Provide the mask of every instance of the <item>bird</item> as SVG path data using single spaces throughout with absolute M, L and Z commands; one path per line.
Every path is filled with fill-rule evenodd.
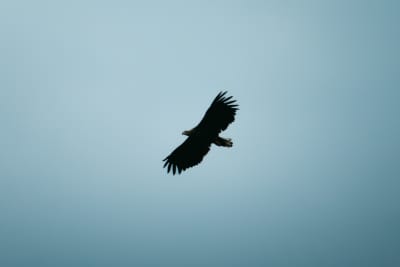
M 179 174 L 187 169 L 199 164 L 203 159 L 204 156 L 209 152 L 211 144 L 224 147 L 233 147 L 232 139 L 219 136 L 220 132 L 226 130 L 229 124 L 234 122 L 236 111 L 239 110 L 236 100 L 232 100 L 232 96 L 226 97 L 227 91 L 220 91 L 214 99 L 201 120 L 193 129 L 183 131 L 182 134 L 188 136 L 184 142 L 174 150 L 165 158 L 162 160 L 165 162 L 163 168 L 167 167 L 167 174 L 172 170 L 173 176 L 177 173 Z

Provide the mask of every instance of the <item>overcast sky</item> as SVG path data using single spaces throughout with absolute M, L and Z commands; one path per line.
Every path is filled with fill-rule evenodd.
M 140 1 L 3 1 L 0 8 L 0 266 L 385 266 L 400 266 L 400 180 L 400 125 L 399 121 L 400 77 L 400 5 L 398 1 Z M 213 147 L 202 163 L 178 176 L 167 175 L 161 160 L 185 139 L 181 132 L 196 125 L 217 93 L 225 89 L 238 101 L 240 108 L 235 121 L 221 136 L 233 138 L 234 148 Z

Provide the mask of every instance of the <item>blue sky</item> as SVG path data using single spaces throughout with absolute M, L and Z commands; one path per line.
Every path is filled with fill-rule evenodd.
M 32 1 L 8 1 L 0 4 L 0 125 L 0 266 L 366 266 L 395 266 L 400 264 L 399 154 L 400 148 L 399 102 L 400 60 L 399 4 L 395 1 Z M 222 90 L 228 90 L 241 105 L 236 120 L 222 135 L 233 139 L 233 149 L 212 148 L 202 163 L 179 176 L 167 175 L 161 160 L 185 139 L 181 132 L 196 125 L 215 96 Z

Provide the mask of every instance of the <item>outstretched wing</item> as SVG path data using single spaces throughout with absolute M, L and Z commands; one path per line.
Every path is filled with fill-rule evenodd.
M 219 133 L 227 128 L 229 124 L 233 122 L 235 114 L 238 109 L 238 105 L 236 104 L 236 100 L 232 100 L 232 96 L 225 97 L 226 92 L 220 92 L 213 101 L 200 122 L 196 127 L 200 131 L 206 133 L 213 139 L 217 137 Z
M 165 160 L 164 167 L 168 166 L 167 170 L 168 174 L 172 168 L 174 176 L 177 171 L 179 174 L 186 169 L 194 166 L 200 163 L 205 155 L 207 154 L 210 149 L 211 142 L 201 136 L 197 133 L 195 133 L 190 136 L 178 147 L 169 155 L 163 161 Z

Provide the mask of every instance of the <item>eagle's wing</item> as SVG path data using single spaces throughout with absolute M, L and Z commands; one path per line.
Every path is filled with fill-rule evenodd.
M 213 139 L 217 137 L 219 133 L 227 128 L 229 124 L 234 121 L 234 117 L 238 109 L 238 105 L 236 104 L 236 100 L 231 100 L 232 96 L 228 97 L 225 97 L 226 91 L 224 92 L 220 92 L 213 101 L 200 122 L 196 127 L 198 130 L 208 134 Z
M 168 166 L 167 173 L 172 169 L 174 175 L 176 171 L 180 174 L 184 170 L 188 168 L 192 167 L 200 163 L 205 155 L 207 154 L 210 149 L 211 142 L 207 139 L 204 138 L 197 133 L 195 133 L 190 136 L 178 147 L 168 156 L 164 160 L 164 167 Z

